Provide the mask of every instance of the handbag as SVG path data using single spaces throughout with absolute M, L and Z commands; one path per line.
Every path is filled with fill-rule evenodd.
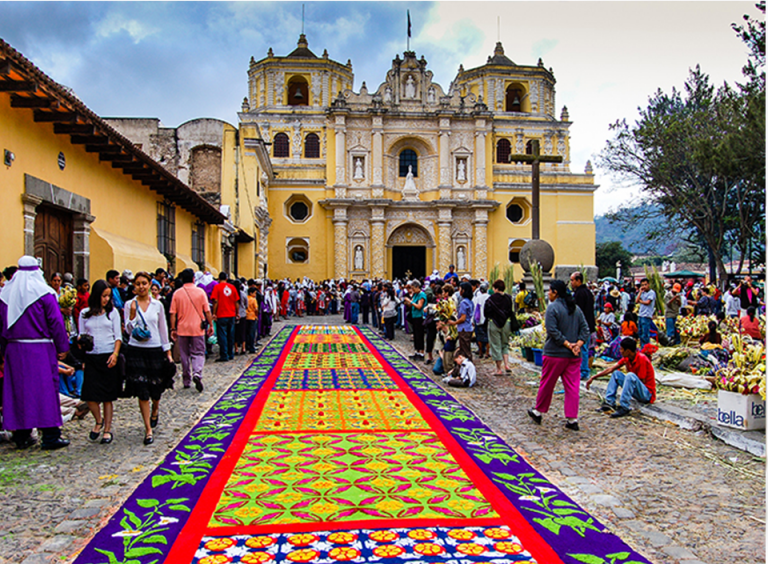
M 131 333 L 131 337 L 140 342 L 148 341 L 152 336 L 150 331 L 141 311 L 140 305 L 136 301 L 137 308 L 137 312 L 144 326 L 137 326 L 133 328 Z

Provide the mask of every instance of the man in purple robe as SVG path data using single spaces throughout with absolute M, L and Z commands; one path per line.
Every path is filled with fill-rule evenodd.
M 35 443 L 30 434 L 33 428 L 39 428 L 42 434 L 42 449 L 51 450 L 69 446 L 69 441 L 60 437 L 62 421 L 58 391 L 59 387 L 58 358 L 64 358 L 70 346 L 55 291 L 46 284 L 35 257 L 24 256 L 19 261 L 19 269 L 4 288 L 0 298 L 0 355 L 4 356 L 5 365 L 3 383 L 3 429 L 13 431 L 13 440 L 20 449 L 27 448 Z
M 344 312 L 343 316 L 345 321 L 348 322 L 351 320 L 351 298 L 350 296 L 351 292 L 351 288 L 347 288 L 343 296 Z

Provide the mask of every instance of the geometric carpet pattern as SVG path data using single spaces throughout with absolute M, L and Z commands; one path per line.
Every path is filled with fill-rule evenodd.
M 648 562 L 542 476 L 471 413 L 369 328 L 314 326 L 281 329 L 243 374 L 137 490 L 80 554 L 75 564 L 212 564 L 282 562 L 325 564 L 340 562 L 380 562 L 386 564 L 433 562 L 451 564 L 523 562 L 609 564 L 639 564 Z

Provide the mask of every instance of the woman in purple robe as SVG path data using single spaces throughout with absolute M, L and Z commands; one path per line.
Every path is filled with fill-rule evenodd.
M 351 300 L 350 296 L 351 292 L 351 288 L 347 288 L 345 292 L 343 297 L 344 311 L 344 321 L 349 322 L 351 318 Z
M 30 434 L 33 428 L 39 428 L 42 434 L 42 447 L 45 451 L 69 446 L 69 441 L 60 437 L 62 421 L 58 391 L 59 387 L 58 358 L 64 358 L 69 349 L 69 342 L 55 291 L 47 285 L 34 257 L 24 256 L 19 261 L 19 269 L 4 287 L 0 299 L 0 355 L 4 355 L 5 364 L 3 383 L 3 428 L 13 432 L 13 439 L 19 449 L 27 448 L 35 443 Z

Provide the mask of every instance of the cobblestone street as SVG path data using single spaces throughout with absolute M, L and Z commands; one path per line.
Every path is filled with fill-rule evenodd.
M 619 421 L 594 412 L 599 403 L 597 395 L 582 393 L 579 433 L 563 429 L 562 395 L 558 395 L 540 427 L 532 423 L 524 411 L 533 404 L 539 375 L 518 365 L 510 376 L 494 377 L 492 361 L 479 362 L 477 387 L 449 391 L 565 492 L 652 561 L 659 564 L 718 564 L 722 562 L 754 563 L 765 562 L 765 462 L 721 442 L 702 432 L 693 433 L 636 413 Z M 93 424 L 92 418 L 66 423 L 63 434 L 73 441 L 69 448 L 54 452 L 43 452 L 37 446 L 27 451 L 15 451 L 8 443 L 0 446 L 0 506 L 4 517 L 0 525 L 0 563 L 39 564 L 46 562 L 69 562 L 134 489 L 244 369 L 252 357 L 248 355 L 226 364 L 206 363 L 204 393 L 178 388 L 164 395 L 155 445 L 144 447 L 138 409 L 133 401 L 123 400 L 116 404 L 113 444 L 91 444 L 86 437 Z M 340 317 L 291 319 L 288 323 L 339 324 Z M 395 344 L 405 355 L 411 352 L 409 336 L 397 330 Z

